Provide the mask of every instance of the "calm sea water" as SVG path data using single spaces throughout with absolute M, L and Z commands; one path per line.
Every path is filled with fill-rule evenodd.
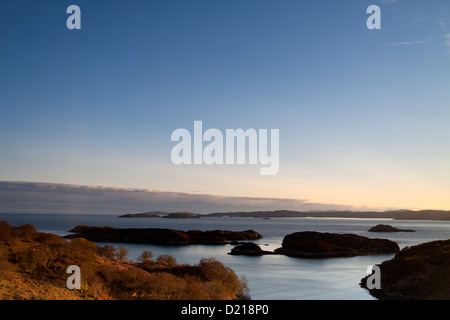
M 174 256 L 179 263 L 197 264 L 201 258 L 213 257 L 230 267 L 240 276 L 245 276 L 248 282 L 252 299 L 309 300 L 333 299 L 346 300 L 366 300 L 373 299 L 366 290 L 359 287 L 360 279 L 364 277 L 367 267 L 392 258 L 394 254 L 313 260 L 287 257 L 282 255 L 267 255 L 259 257 L 235 256 L 229 255 L 232 245 L 216 246 L 197 245 L 185 246 L 163 246 L 139 244 L 108 244 L 116 246 L 122 245 L 130 249 L 129 258 L 135 260 L 145 250 L 151 250 L 156 258 L 159 254 L 168 254 Z M 273 250 L 280 247 L 284 236 L 297 231 L 312 231 L 356 234 L 373 238 L 386 238 L 397 242 L 401 248 L 435 240 L 450 239 L 450 222 L 436 221 L 407 221 L 362 219 L 276 218 L 267 219 L 253 218 L 227 218 L 229 217 L 190 219 L 131 218 L 120 218 L 116 215 L 1 214 L 0 219 L 15 225 L 31 223 L 41 232 L 48 232 L 66 236 L 70 229 L 81 224 L 94 226 L 131 227 L 145 227 L 168 228 L 182 230 L 212 230 L 217 229 L 237 231 L 251 229 L 258 231 L 265 238 L 255 241 L 265 250 Z M 396 227 L 417 230 L 412 233 L 371 233 L 366 230 L 379 223 L 389 224 Z M 107 243 L 97 243 L 103 245 Z

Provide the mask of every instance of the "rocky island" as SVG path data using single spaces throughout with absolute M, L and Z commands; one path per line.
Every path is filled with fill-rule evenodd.
M 320 258 L 343 257 L 348 257 L 362 255 L 393 253 L 399 252 L 399 246 L 393 241 L 386 239 L 374 239 L 352 234 L 346 234 L 324 233 L 309 231 L 304 232 L 297 232 L 284 237 L 281 248 L 277 248 L 275 252 L 293 257 L 308 258 Z
M 130 213 L 118 216 L 120 217 L 118 218 L 200 218 L 200 215 L 188 212 L 176 212 L 172 213 L 161 211 L 149 211 L 151 212 L 135 213 Z
M 188 218 L 200 218 L 200 216 L 199 215 L 186 212 L 179 212 L 175 213 L 170 213 L 164 216 L 161 217 L 164 218 L 179 218 L 183 219 Z
M 70 230 L 73 234 L 66 236 L 66 238 L 84 238 L 91 241 L 104 242 L 142 243 L 148 244 L 169 245 L 180 245 L 203 244 L 221 245 L 226 244 L 230 241 L 241 240 L 252 240 L 261 239 L 262 235 L 253 230 L 238 231 L 218 230 L 205 231 L 195 230 L 185 231 L 169 229 L 155 228 L 125 228 L 99 227 L 80 225 Z
M 165 213 L 161 212 L 143 212 L 145 213 L 127 214 L 125 214 L 118 217 L 120 218 L 161 218 L 161 215 Z
M 275 252 L 262 250 L 257 244 L 250 242 L 243 242 L 233 248 L 229 254 L 232 255 L 240 255 L 255 256 L 259 256 L 267 254 L 276 254 Z
M 381 289 L 377 289 L 369 290 L 371 294 L 378 299 L 395 300 L 450 300 L 450 240 L 444 240 L 442 241 L 434 241 L 410 247 L 407 247 L 395 255 L 393 259 L 385 261 L 379 265 L 381 278 Z M 367 277 L 361 279 L 360 286 L 367 289 Z
M 405 229 L 400 229 L 389 225 L 379 224 L 369 229 L 368 232 L 415 232 L 415 230 Z

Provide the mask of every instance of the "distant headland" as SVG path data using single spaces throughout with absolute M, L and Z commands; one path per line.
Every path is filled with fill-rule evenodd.
M 274 211 L 263 211 L 241 212 L 230 212 L 212 213 L 204 215 L 208 217 L 248 217 L 261 218 L 288 217 L 333 218 L 356 218 L 379 219 L 410 220 L 445 220 L 450 221 L 450 211 L 438 210 L 418 210 L 420 211 L 406 210 L 372 211 L 343 211 L 335 210 L 313 211 L 276 210 Z
M 173 212 L 153 211 L 133 214 L 129 213 L 118 217 L 133 218 L 189 218 L 212 217 L 242 217 L 265 218 L 284 218 L 293 217 L 316 218 L 337 218 L 382 219 L 405 220 L 435 220 L 450 221 L 450 211 L 440 210 L 421 210 L 417 211 L 409 210 L 370 211 L 351 211 L 347 210 L 343 211 L 335 210 L 311 211 L 276 210 L 274 211 L 253 211 L 231 212 L 220 212 L 204 214 L 185 212 Z
M 121 218 L 197 218 L 201 217 L 197 214 L 186 212 L 176 212 L 172 213 L 161 211 L 153 211 L 149 212 L 137 213 L 134 214 L 130 213 L 118 216 Z

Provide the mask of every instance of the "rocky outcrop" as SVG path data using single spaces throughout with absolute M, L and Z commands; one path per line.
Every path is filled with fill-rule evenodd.
M 372 295 L 380 299 L 385 299 L 394 300 L 400 299 L 423 300 L 450 300 L 450 240 L 435 241 L 405 248 L 395 255 L 393 259 L 385 261 L 379 265 L 380 269 L 381 283 L 381 288 L 369 290 Z M 367 277 L 361 279 L 361 286 L 366 289 Z
M 352 256 L 391 253 L 399 252 L 399 246 L 393 241 L 385 239 L 374 239 L 352 234 L 346 234 L 324 233 L 308 231 L 290 234 L 284 237 L 281 248 L 276 249 L 275 252 L 287 255 L 293 257 L 310 258 L 350 257 Z
M 142 213 L 130 214 L 125 214 L 118 217 L 120 218 L 161 218 L 161 217 L 160 213 L 157 213 L 150 212 L 146 213 Z
M 380 224 L 373 227 L 368 230 L 370 232 L 415 232 L 415 230 L 405 229 L 399 229 L 389 225 Z
M 181 212 L 179 213 L 171 213 L 162 217 L 163 218 L 196 218 L 200 218 L 200 216 L 196 214 Z
M 275 252 L 262 250 L 257 244 L 250 242 L 243 242 L 238 245 L 232 249 L 229 253 L 231 255 L 240 255 L 255 256 L 259 256 L 267 254 L 276 254 Z
M 219 244 L 225 244 L 229 241 L 234 240 L 254 240 L 262 238 L 260 234 L 254 230 L 238 231 L 217 230 L 207 231 L 201 231 L 197 230 L 185 231 L 168 229 L 154 228 L 125 228 L 99 227 L 80 225 L 70 230 L 73 234 L 66 237 L 68 238 L 84 238 L 91 241 L 102 242 L 146 243 L 147 244 L 173 245 L 208 244 L 218 245 Z

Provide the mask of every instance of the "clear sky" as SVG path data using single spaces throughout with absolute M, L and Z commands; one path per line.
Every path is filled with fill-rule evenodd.
M 344 0 L 340 1 L 308 0 L 185 0 L 143 1 L 41 0 L 37 1 L 1 0 L 0 8 L 0 180 L 62 183 L 247 197 L 293 198 L 319 203 L 380 208 L 450 209 L 450 0 Z M 202 120 L 204 128 L 280 129 L 280 170 L 275 176 L 260 176 L 259 165 L 173 165 L 170 156 L 174 144 L 169 137 L 176 128 L 193 129 L 194 120 Z M 381 7 L 381 30 L 366 29 L 367 7 L 373 3 Z M 67 7 L 73 3 L 81 7 L 81 30 L 67 30 Z

